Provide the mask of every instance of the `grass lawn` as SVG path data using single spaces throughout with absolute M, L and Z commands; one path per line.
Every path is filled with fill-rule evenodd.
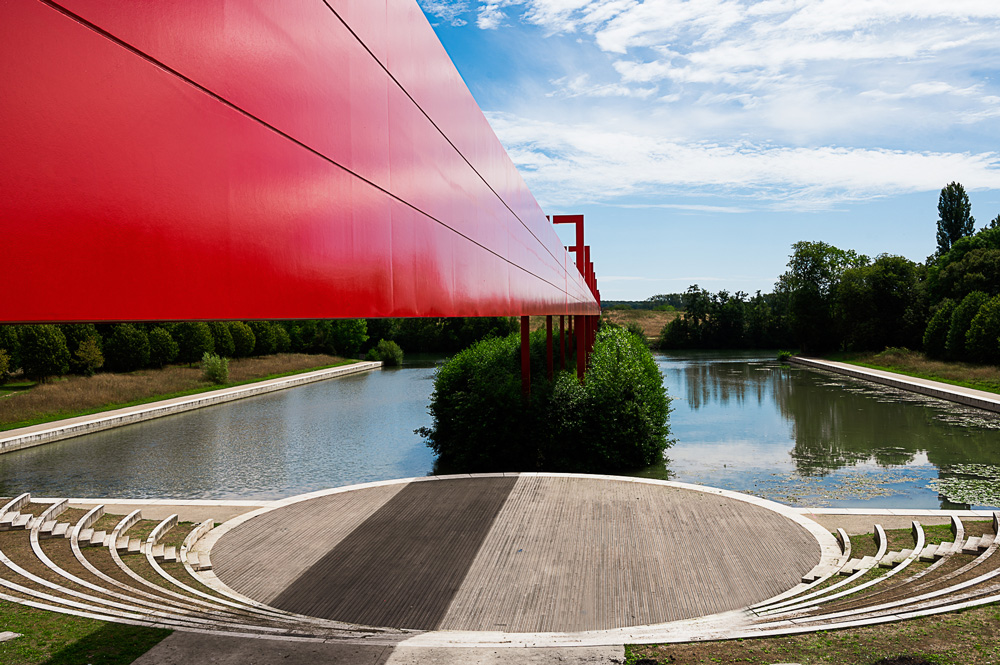
M 330 355 L 278 354 L 271 356 L 230 360 L 229 369 L 230 382 L 224 386 L 212 384 L 204 379 L 200 368 L 183 365 L 168 366 L 162 369 L 151 369 L 122 374 L 101 373 L 91 377 L 69 376 L 44 384 L 12 383 L 0 388 L 0 431 L 12 429 L 156 401 L 195 394 L 212 390 L 347 364 L 351 361 Z
M 1000 393 L 1000 368 L 994 366 L 978 365 L 929 359 L 923 353 L 904 349 L 889 349 L 879 353 L 842 353 L 829 356 L 828 359 L 868 368 L 885 370 L 909 376 L 933 380 L 994 393 Z
M 1000 606 L 990 605 L 964 611 L 894 623 L 835 631 L 771 638 L 693 643 L 674 645 L 629 645 L 626 649 L 627 663 L 646 665 L 660 664 L 687 665 L 705 663 L 770 665 L 774 663 L 796 663 L 807 665 L 993 665 L 1000 663 Z
M 133 626 L 83 618 L 34 608 L 16 603 L 0 600 L 0 630 L 21 633 L 21 637 L 0 643 L 0 663 L 7 665 L 124 665 L 132 662 L 170 634 L 170 630 Z

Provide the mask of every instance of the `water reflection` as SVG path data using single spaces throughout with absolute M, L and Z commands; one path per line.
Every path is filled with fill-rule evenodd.
M 992 414 L 822 372 L 778 364 L 771 353 L 714 353 L 657 355 L 672 403 L 671 432 L 677 443 L 668 450 L 669 460 L 640 474 L 744 491 L 789 504 L 852 507 L 953 508 L 934 488 L 955 489 L 942 481 L 996 483 L 1000 473 L 1000 418 Z M 407 367 L 341 378 L 0 456 L 0 496 L 30 491 L 37 495 L 129 497 L 228 498 L 275 498 L 331 487 L 376 480 L 425 475 L 433 469 L 433 454 L 412 431 L 430 422 L 427 410 L 436 358 L 413 364 L 409 356 Z M 955 490 L 948 495 L 961 501 L 967 494 Z
M 401 369 L 358 374 L 63 441 L 0 456 L 0 496 L 30 491 L 38 496 L 224 498 L 269 499 L 354 483 L 426 475 L 432 469 L 433 455 L 412 429 L 430 423 L 426 411 L 434 363 L 418 362 Z
M 676 397 L 670 425 L 678 443 L 669 451 L 671 475 L 678 479 L 748 491 L 791 503 L 818 503 L 830 505 L 886 505 L 920 507 L 952 506 L 926 487 L 931 478 L 951 476 L 950 468 L 962 464 L 1000 465 L 1000 416 L 837 375 L 779 364 L 771 356 L 717 353 L 691 353 L 660 356 L 659 363 L 669 392 Z M 645 475 L 663 475 L 660 469 L 649 469 Z

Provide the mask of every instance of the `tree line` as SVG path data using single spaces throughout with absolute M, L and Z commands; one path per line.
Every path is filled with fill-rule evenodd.
M 938 208 L 937 251 L 920 264 L 898 255 L 882 254 L 874 258 L 822 242 L 796 242 L 785 273 L 780 276 L 772 293 L 748 297 L 743 293 L 730 294 L 724 291 L 713 295 L 693 285 L 683 296 L 684 314 L 664 327 L 659 341 L 662 348 L 755 348 L 796 347 L 805 353 L 823 353 L 837 350 L 880 351 L 888 347 L 922 349 L 932 357 L 1000 364 L 1000 214 L 977 232 L 968 197 L 961 184 L 952 182 L 940 191 Z
M 25 378 L 39 380 L 65 374 L 91 375 L 98 371 L 123 372 L 162 367 L 174 363 L 198 363 L 206 353 L 226 358 L 257 357 L 286 352 L 356 357 L 385 340 L 414 351 L 452 352 L 488 336 L 503 337 L 518 329 L 516 320 L 506 317 L 483 317 L 479 318 L 359 319 L 270 321 L 156 322 L 104 324 L 50 324 L 0 325 L 0 384 L 20 370 Z

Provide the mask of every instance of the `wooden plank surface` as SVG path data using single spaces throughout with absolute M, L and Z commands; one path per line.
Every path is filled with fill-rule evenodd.
M 284 610 L 356 624 L 429 630 L 437 627 L 458 590 L 482 543 L 517 479 L 501 478 L 464 478 L 408 484 L 275 598 L 270 604 Z
M 212 549 L 211 558 L 215 574 L 227 585 L 261 602 L 269 603 L 402 489 L 403 483 L 334 494 L 298 503 L 255 517 L 222 537 Z
M 594 630 L 667 622 L 745 607 L 789 589 L 820 560 L 820 546 L 802 526 L 769 509 L 727 497 L 661 485 L 593 478 L 524 476 L 464 478 L 409 483 L 348 492 L 283 507 L 234 528 L 211 551 L 218 576 L 237 591 L 287 610 L 358 624 L 401 628 L 532 632 Z
M 496 521 L 466 579 L 439 628 L 443 629 L 530 632 L 594 630 L 665 622 L 745 607 L 794 586 L 802 575 L 820 560 L 820 549 L 814 537 L 797 524 L 768 509 L 716 495 L 649 484 L 591 479 L 522 476 Z

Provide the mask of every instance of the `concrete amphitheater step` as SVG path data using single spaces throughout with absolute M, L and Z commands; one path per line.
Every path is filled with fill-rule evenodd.
M 220 630 L 264 634 L 313 634 L 316 630 L 304 630 L 286 621 L 278 626 L 259 617 L 232 616 L 222 607 L 207 611 L 202 608 L 187 612 L 156 602 L 145 601 L 72 573 L 54 563 L 42 549 L 38 537 L 39 526 L 30 533 L 34 561 L 69 582 L 71 587 L 32 573 L 0 551 L 0 558 L 11 574 L 22 581 L 11 581 L 9 573 L 0 583 L 10 592 L 48 604 L 51 608 L 72 613 L 84 612 L 106 620 L 131 622 L 139 621 L 146 625 L 161 625 L 165 627 L 216 631 Z M 78 538 L 70 542 L 76 545 L 75 554 L 81 563 L 85 562 Z M 78 535 L 87 516 L 73 530 Z M 88 568 L 89 573 L 97 573 L 96 569 Z

